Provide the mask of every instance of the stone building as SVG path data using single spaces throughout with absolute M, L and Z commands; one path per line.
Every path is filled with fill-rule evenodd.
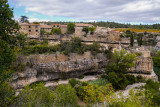
M 93 25 L 91 24 L 77 23 L 75 23 L 75 35 L 76 37 L 80 37 L 83 36 L 84 32 L 83 34 L 82 30 L 85 26 L 86 27 L 93 27 Z
M 24 23 L 20 23 L 19 26 L 21 27 L 20 30 L 21 33 L 24 33 L 28 35 L 40 35 L 40 31 L 41 27 L 40 29 L 40 24 L 32 24 Z
M 52 24 L 52 27 L 55 28 L 60 28 L 61 24 Z
M 51 26 L 53 25 L 40 25 L 41 30 L 45 30 L 43 31 L 50 33 L 53 27 Z
M 67 25 L 60 25 L 61 33 L 63 34 L 67 33 Z

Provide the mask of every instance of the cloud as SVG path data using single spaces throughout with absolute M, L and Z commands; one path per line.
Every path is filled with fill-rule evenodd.
M 160 22 L 160 16 L 159 12 L 160 8 L 160 0 L 13 0 L 13 2 L 16 2 L 17 6 L 24 6 L 26 12 L 34 12 L 42 14 L 48 16 L 58 16 L 71 17 L 76 19 L 85 20 L 106 20 L 110 21 L 127 22 L 133 22 L 152 23 L 156 23 Z

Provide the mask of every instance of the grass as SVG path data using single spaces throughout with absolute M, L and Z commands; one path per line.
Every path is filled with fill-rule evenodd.
M 100 78 L 89 82 L 89 84 L 102 86 L 106 86 L 104 85 L 111 83 L 107 80 L 102 78 Z

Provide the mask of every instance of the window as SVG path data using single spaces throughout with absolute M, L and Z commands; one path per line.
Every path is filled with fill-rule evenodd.
M 38 30 L 35 31 L 38 32 Z
M 35 28 L 38 28 L 38 26 L 35 26 Z
M 28 27 L 31 28 L 31 26 Z
M 59 25 L 56 26 L 59 27 Z
M 55 25 L 52 26 L 55 27 Z
M 31 32 L 31 30 L 28 31 Z

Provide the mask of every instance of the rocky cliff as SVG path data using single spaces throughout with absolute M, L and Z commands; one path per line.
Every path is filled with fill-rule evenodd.
M 46 55 L 36 55 L 24 56 L 20 56 L 15 64 L 15 65 L 19 65 L 21 64 L 26 65 L 24 71 L 15 73 L 14 77 L 13 75 L 13 80 L 12 84 L 14 88 L 21 88 L 28 84 L 29 84 L 40 81 L 49 81 L 58 79 L 62 79 L 74 77 L 78 77 L 84 74 L 89 73 L 98 72 L 102 72 L 104 67 L 107 63 L 107 61 L 105 55 L 101 53 L 96 55 L 97 56 L 92 56 L 90 52 L 86 52 L 82 55 L 78 55 L 80 54 L 73 53 L 68 56 L 59 53 Z

